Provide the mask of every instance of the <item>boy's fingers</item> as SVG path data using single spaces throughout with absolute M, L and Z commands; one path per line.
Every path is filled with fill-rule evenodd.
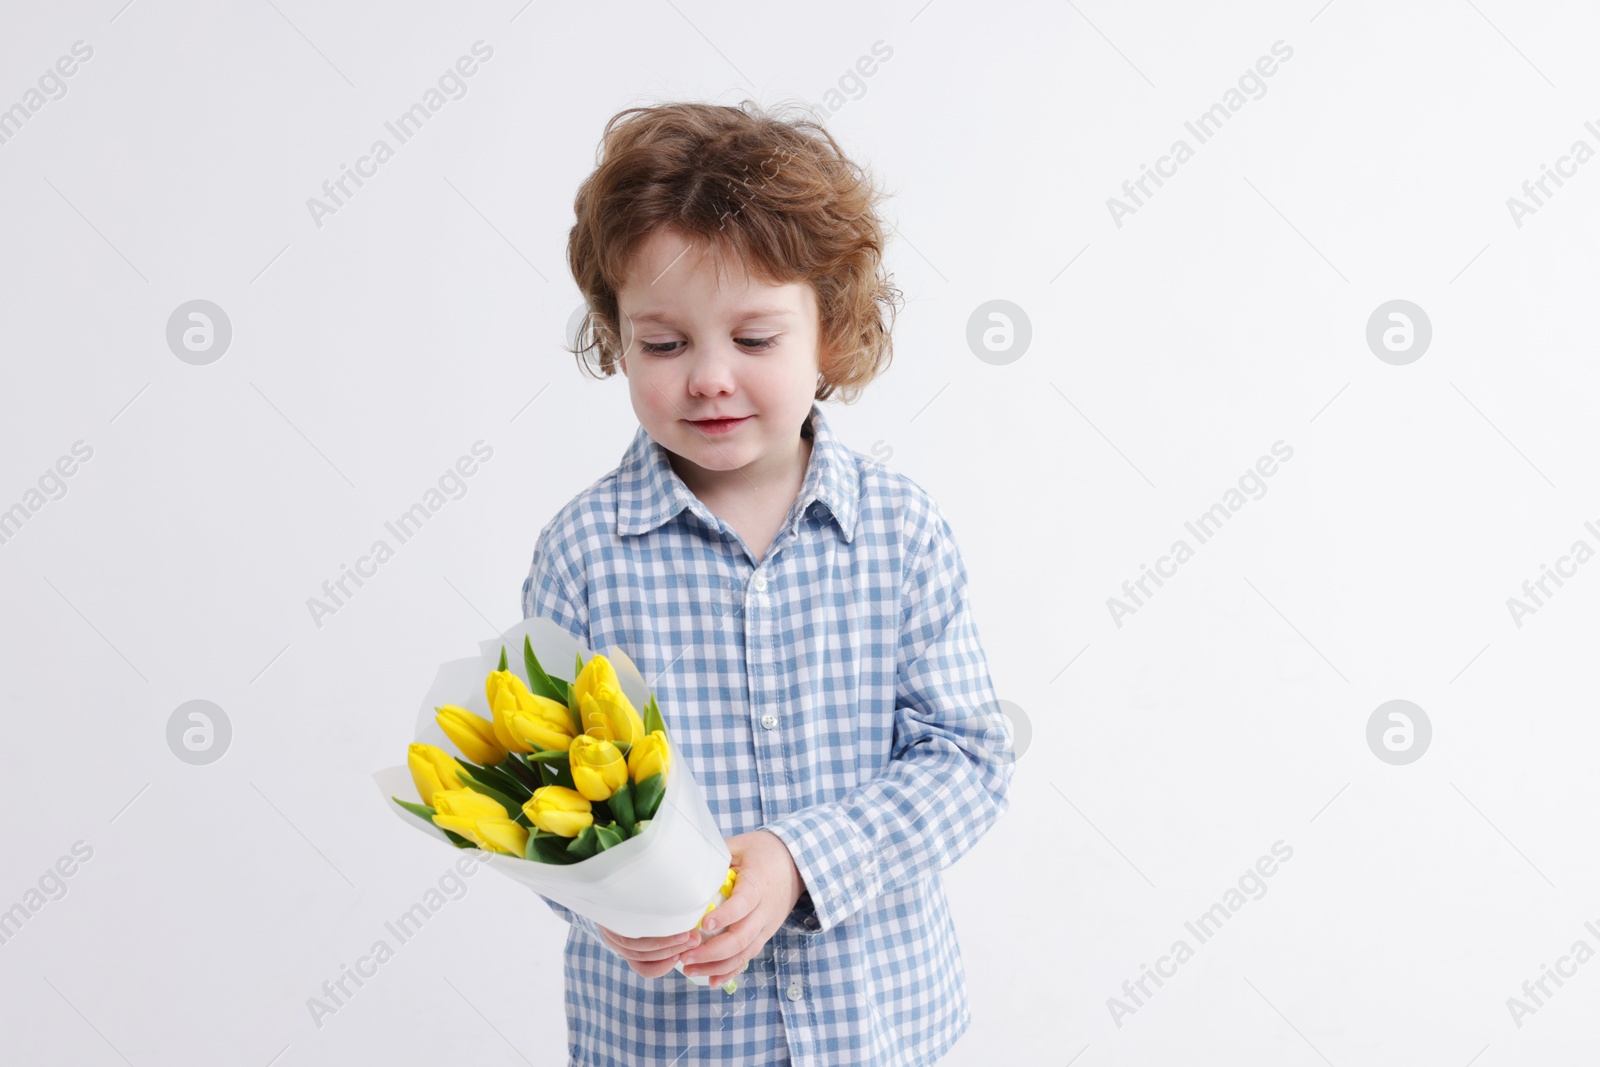
M 720 986 L 730 979 L 738 977 L 755 953 L 750 950 L 754 947 L 747 944 L 731 957 L 712 965 L 715 969 L 715 973 L 708 976 L 711 986 Z
M 686 952 L 690 958 L 684 962 L 690 974 L 706 974 L 705 968 L 728 970 L 730 961 L 739 962 L 739 956 L 748 949 L 750 941 L 748 924 L 738 924 L 708 940 L 703 946 Z
M 702 919 L 702 928 L 713 933 L 720 933 L 750 913 L 754 908 L 758 895 L 753 889 L 746 889 L 744 881 L 736 882 L 733 894 L 724 900 Z
M 659 978 L 673 970 L 676 965 L 670 961 L 652 962 L 638 962 L 630 961 L 630 966 L 643 977 L 654 979 Z
M 619 952 L 631 960 L 656 961 L 674 957 L 692 947 L 692 942 L 684 942 L 681 935 L 667 937 L 626 938 L 601 926 L 602 935 Z

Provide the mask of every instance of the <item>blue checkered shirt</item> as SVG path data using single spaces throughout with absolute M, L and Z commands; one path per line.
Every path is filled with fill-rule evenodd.
M 671 469 L 666 451 L 640 427 L 619 466 L 571 500 L 540 533 L 522 596 L 524 615 L 551 618 L 597 652 L 617 646 L 632 658 L 655 691 L 679 758 L 691 765 L 725 837 L 765 828 L 785 842 L 804 881 L 805 896 L 739 978 L 736 994 L 690 983 L 680 972 L 644 979 L 602 938 L 593 922 L 542 896 L 571 926 L 563 955 L 570 1063 L 594 1067 L 688 1067 L 691 1063 L 922 1066 L 940 1058 L 971 1024 L 963 965 L 939 872 L 966 853 L 1008 807 L 1014 753 L 1012 729 L 999 709 L 970 606 L 964 565 L 949 524 L 919 485 L 842 445 L 815 402 L 806 425 L 814 444 L 804 484 L 772 544 L 758 564 L 740 535 L 708 509 Z

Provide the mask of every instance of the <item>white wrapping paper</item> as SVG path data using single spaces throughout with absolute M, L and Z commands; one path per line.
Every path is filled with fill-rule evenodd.
M 676 935 L 695 927 L 724 881 L 732 857 L 673 733 L 672 708 L 661 709 L 672 749 L 665 793 L 658 810 L 644 832 L 576 864 L 555 865 L 498 854 L 484 854 L 485 865 L 621 935 L 631 937 Z M 484 679 L 498 667 L 502 646 L 506 651 L 508 669 L 523 677 L 523 639 L 526 634 L 545 673 L 571 681 L 577 653 L 588 659 L 593 652 L 549 619 L 533 617 L 516 624 L 498 639 L 482 642 L 479 657 L 443 663 L 418 715 L 413 741 L 434 745 L 460 756 L 435 721 L 435 707 L 452 703 L 490 719 Z M 420 803 L 408 768 L 403 764 L 382 769 L 373 775 L 386 807 L 415 831 L 429 835 L 453 853 L 457 849 L 440 829 L 395 804 L 391 797 Z M 641 710 L 650 698 L 647 684 L 625 652 L 614 648 L 605 651 L 625 694 Z

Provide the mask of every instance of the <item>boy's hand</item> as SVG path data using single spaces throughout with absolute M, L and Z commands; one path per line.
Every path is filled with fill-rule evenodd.
M 759 830 L 725 839 L 731 853 L 731 866 L 739 871 L 732 893 L 701 921 L 706 940 L 697 948 L 681 950 L 687 975 L 708 976 L 713 989 L 738 976 L 749 960 L 756 955 L 791 913 L 805 886 L 785 842 L 769 831 Z
M 739 871 L 732 894 L 703 918 L 702 929 L 665 937 L 628 938 L 596 923 L 607 942 L 643 977 L 658 978 L 675 969 L 681 955 L 688 975 L 712 975 L 710 986 L 718 987 L 741 972 L 747 961 L 756 955 L 792 911 L 805 887 L 786 845 L 771 832 L 757 831 L 725 839 L 731 854 L 731 866 Z
M 692 931 L 686 934 L 663 937 L 628 938 L 596 923 L 606 941 L 623 956 L 637 973 L 646 978 L 658 978 L 675 969 L 680 953 L 700 943 L 700 931 Z

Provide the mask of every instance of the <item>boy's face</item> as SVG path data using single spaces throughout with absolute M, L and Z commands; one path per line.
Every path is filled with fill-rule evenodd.
M 649 435 L 675 457 L 674 469 L 696 495 L 792 494 L 805 472 L 805 452 L 799 430 L 814 400 L 820 366 L 818 306 L 814 290 L 807 282 L 776 285 L 750 277 L 731 256 L 722 262 L 675 231 L 660 230 L 641 243 L 618 299 L 624 354 L 622 364 L 636 416 Z M 744 418 L 722 433 L 695 422 L 713 417 Z

